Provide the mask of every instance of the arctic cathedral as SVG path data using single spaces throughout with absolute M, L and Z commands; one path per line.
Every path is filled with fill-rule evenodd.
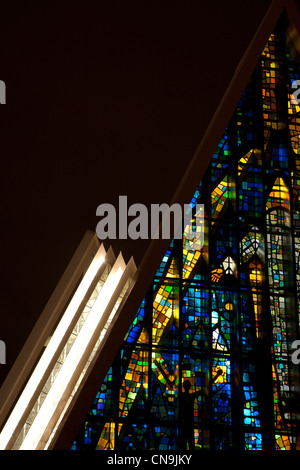
M 299 35 L 284 10 L 273 30 L 267 32 L 267 41 L 230 120 L 211 158 L 204 176 L 200 177 L 190 202 L 193 223 L 198 216 L 197 205 L 204 207 L 201 246 L 191 244 L 183 227 L 183 238 L 170 240 L 150 285 L 142 293 L 139 285 L 139 308 L 133 311 L 126 333 L 118 343 L 116 332 L 126 320 L 126 306 L 138 280 L 138 271 L 132 258 L 127 264 L 109 248 L 107 252 L 94 235 L 88 233 L 79 247 L 9 377 L 0 391 L 0 449 L 61 449 L 64 442 L 70 442 L 68 450 L 117 451 L 229 451 L 300 450 L 299 334 L 300 304 L 300 63 Z M 98 389 L 91 401 L 85 400 L 82 389 Z M 73 425 L 83 409 L 87 410 L 78 425 Z M 114 345 L 117 352 L 111 358 L 108 353 Z
M 145 296 L 127 333 L 117 356 L 111 365 L 78 435 L 73 444 L 74 449 L 122 450 L 235 449 L 259 450 L 269 448 L 291 450 L 300 448 L 299 435 L 300 404 L 298 366 L 292 362 L 293 343 L 299 336 L 300 252 L 300 107 L 294 91 L 300 86 L 300 61 L 283 16 L 263 49 L 258 64 L 212 157 L 210 165 L 195 191 L 190 205 L 205 204 L 204 243 L 200 250 L 187 249 L 184 241 L 173 240 L 163 258 L 150 288 Z

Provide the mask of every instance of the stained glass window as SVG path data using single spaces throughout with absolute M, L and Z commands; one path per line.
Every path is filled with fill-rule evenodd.
M 209 168 L 194 194 L 190 205 L 204 204 L 204 245 L 194 252 L 184 241 L 173 240 L 158 269 L 150 290 L 143 300 L 116 358 L 109 369 L 77 438 L 73 445 L 73 449 L 158 450 L 199 449 L 222 450 L 233 449 L 258 450 L 267 449 L 296 449 L 299 430 L 296 394 L 297 370 L 291 360 L 292 342 L 299 337 L 300 298 L 300 108 L 293 99 L 291 85 L 300 75 L 299 61 L 290 55 L 282 19 L 266 44 L 260 60 L 212 158 Z

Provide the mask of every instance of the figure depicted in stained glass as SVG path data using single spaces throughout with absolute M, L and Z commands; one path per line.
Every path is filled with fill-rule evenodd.
M 182 398 L 182 418 L 180 423 L 179 438 L 179 447 L 185 450 L 187 444 L 189 450 L 194 450 L 195 446 L 194 429 L 194 402 L 200 395 L 204 396 L 204 391 L 202 390 L 195 392 L 190 393 L 191 386 L 191 382 L 189 380 L 185 380 L 183 383 L 184 392 Z

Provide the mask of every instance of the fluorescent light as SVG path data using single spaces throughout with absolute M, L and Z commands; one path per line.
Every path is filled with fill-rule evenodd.
M 104 261 L 105 255 L 105 251 L 103 245 L 101 245 L 90 265 L 57 327 L 48 344 L 37 365 L 27 383 L 4 427 L 0 435 L 0 450 L 6 449 L 21 420 L 24 418 L 24 415 L 33 396 L 37 390 L 44 376 L 45 372 L 49 366 L 63 339 L 65 334 L 76 314 L 100 268 Z
M 111 298 L 117 287 L 123 273 L 123 269 L 120 265 L 117 270 L 113 269 L 109 275 L 99 295 L 77 337 L 66 359 L 44 401 L 20 448 L 22 450 L 33 450 L 37 448 L 46 430 L 51 433 L 51 426 L 54 426 L 60 414 L 60 408 L 63 408 L 78 378 L 77 368 L 80 368 L 80 364 L 85 356 L 89 356 L 90 350 L 93 346 L 91 338 L 101 323 L 106 321 L 107 313 L 106 311 Z

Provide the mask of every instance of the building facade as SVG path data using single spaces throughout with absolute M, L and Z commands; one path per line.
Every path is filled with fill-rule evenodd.
M 299 448 L 299 383 L 298 366 L 292 359 L 294 341 L 299 338 L 300 252 L 300 108 L 292 87 L 294 81 L 300 79 L 300 63 L 284 14 L 269 38 L 259 61 L 217 148 L 204 177 L 200 182 L 189 205 L 203 204 L 205 208 L 204 225 L 204 243 L 200 250 L 187 249 L 186 241 L 173 240 L 164 256 L 149 290 L 139 308 L 116 357 L 111 365 L 71 449 L 116 450 L 246 450 L 284 449 L 294 450 Z

